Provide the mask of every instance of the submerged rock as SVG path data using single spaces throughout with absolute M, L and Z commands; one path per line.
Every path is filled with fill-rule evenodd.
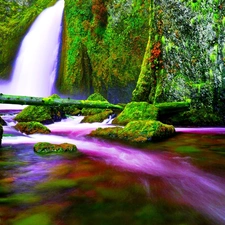
M 32 134 L 36 133 L 49 134 L 51 131 L 45 126 L 39 122 L 18 122 L 14 127 L 21 132 L 27 134 Z
M 172 136 L 175 134 L 175 128 L 171 125 L 164 124 L 159 121 L 151 120 L 143 120 L 141 121 L 133 121 L 127 124 L 124 128 L 120 127 L 104 128 L 99 128 L 96 130 L 92 131 L 90 135 L 93 136 L 101 137 L 110 139 L 127 141 L 135 143 L 142 143 L 152 141 L 159 141 Z
M 131 102 L 127 104 L 124 109 L 112 122 L 114 124 L 125 125 L 132 121 L 141 120 L 156 120 L 158 115 L 158 108 L 153 105 L 146 102 Z
M 72 152 L 78 155 L 82 154 L 78 151 L 76 145 L 71 144 L 67 143 L 57 144 L 53 144 L 46 142 L 39 142 L 34 145 L 34 150 L 36 153 L 40 153 L 44 154 L 49 153 L 59 153 Z

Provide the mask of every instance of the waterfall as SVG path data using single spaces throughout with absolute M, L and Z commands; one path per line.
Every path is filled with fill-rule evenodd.
M 11 81 L 6 84 L 2 84 L 0 87 L 2 93 L 7 94 L 20 95 L 24 95 L 40 97 L 45 97 L 50 95 L 52 90 L 57 70 L 57 65 L 59 48 L 60 44 L 61 24 L 64 6 L 64 0 L 59 0 L 55 5 L 46 9 L 39 15 L 30 28 L 28 32 L 24 38 L 22 42 L 18 53 L 16 59 L 13 71 L 11 75 Z

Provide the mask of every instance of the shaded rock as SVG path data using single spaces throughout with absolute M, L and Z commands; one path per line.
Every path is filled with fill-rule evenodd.
M 1 116 L 0 119 L 0 124 L 3 126 L 7 125 L 7 124 L 2 118 Z
M 63 111 L 61 107 L 57 107 L 39 106 L 34 106 L 30 105 L 32 106 L 28 106 L 21 111 L 14 119 L 19 122 L 28 122 L 33 121 L 40 122 L 46 124 L 55 123 L 53 122 L 59 121 L 63 118 L 65 117 L 65 113 Z M 49 97 L 50 98 L 61 98 L 57 95 L 55 94 Z
M 81 109 L 78 108 L 74 106 L 65 106 L 67 107 L 63 107 L 63 112 L 64 110 L 65 114 L 69 115 L 74 116 L 81 114 Z
M 175 135 L 175 128 L 171 125 L 164 124 L 158 121 L 150 120 L 146 120 L 144 121 L 133 121 L 127 124 L 124 128 L 120 127 L 104 128 L 99 128 L 96 130 L 92 131 L 90 135 L 93 136 L 101 137 L 111 139 L 127 141 L 135 143 L 142 143 L 152 141 L 159 141 L 171 136 Z
M 0 125 L 0 148 L 1 146 L 3 133 L 3 128 L 1 124 Z
M 21 132 L 27 134 L 32 134 L 36 133 L 49 134 L 51 131 L 45 126 L 39 122 L 18 122 L 14 127 Z
M 98 113 L 94 115 L 85 116 L 83 120 L 82 119 L 81 123 L 89 123 L 98 122 L 102 122 L 110 116 L 113 112 L 112 110 L 105 110 L 102 112 Z
M 83 116 L 98 114 L 96 113 L 101 113 L 105 111 L 106 111 L 106 109 L 92 108 L 83 108 L 81 112 Z M 104 101 L 108 103 L 108 102 L 102 95 L 98 93 L 95 93 L 91 95 L 86 99 L 92 101 L 97 101 L 101 102 Z
M 141 120 L 156 120 L 158 115 L 158 108 L 153 105 L 146 102 L 131 102 L 127 104 L 124 109 L 112 122 L 114 124 L 125 125 L 132 121 Z
M 82 154 L 77 150 L 77 149 L 76 145 L 71 144 L 67 143 L 57 144 L 53 144 L 46 142 L 39 142 L 34 145 L 34 151 L 37 153 L 44 153 L 42 154 L 51 153 L 57 153 L 72 152 L 77 154 L 78 155 Z

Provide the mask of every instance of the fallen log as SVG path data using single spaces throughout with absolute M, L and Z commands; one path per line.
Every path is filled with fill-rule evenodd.
M 38 97 L 22 96 L 8 95 L 0 94 L 0 103 L 9 104 L 28 105 L 32 105 L 41 106 L 39 105 L 46 106 L 72 106 L 72 105 L 78 108 L 94 108 L 113 109 L 122 111 L 123 107 L 119 105 L 115 105 L 107 102 L 105 101 L 100 101 L 80 100 L 76 100 L 69 98 L 64 99 L 62 98 L 56 98 L 46 97 L 48 98 Z
M 164 103 L 156 103 L 155 106 L 156 107 L 158 108 L 159 115 L 162 115 L 175 113 L 182 112 L 190 110 L 190 102 L 166 102 Z

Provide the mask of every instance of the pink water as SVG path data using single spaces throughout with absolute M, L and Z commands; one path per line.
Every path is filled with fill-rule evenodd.
M 109 169 L 114 176 L 122 176 L 125 180 L 129 178 L 129 183 L 117 190 L 117 194 L 122 191 L 129 190 L 130 185 L 140 185 L 145 193 L 146 201 L 156 201 L 155 205 L 158 207 L 159 199 L 164 202 L 167 206 L 171 204 L 179 211 L 183 208 L 187 207 L 205 218 L 206 222 L 196 221 L 181 221 L 186 224 L 225 224 L 225 166 L 220 169 L 218 174 L 215 165 L 224 165 L 225 160 L 223 155 L 216 155 L 210 151 L 208 152 L 209 148 L 225 149 L 224 130 L 213 128 L 214 132 L 218 135 L 207 134 L 203 129 L 203 134 L 193 134 L 194 129 L 190 129 L 189 134 L 181 133 L 173 138 L 160 143 L 151 144 L 148 146 L 132 147 L 119 143 L 106 141 L 86 136 L 90 131 L 99 127 L 105 127 L 113 125 L 96 123 L 92 124 L 80 124 L 81 117 L 74 117 L 48 126 L 52 133 L 49 135 L 24 135 L 16 132 L 11 126 L 15 123 L 8 114 L 5 119 L 9 121 L 9 126 L 4 127 L 5 133 L 11 133 L 15 135 L 11 137 L 8 136 L 3 138 L 3 146 L 19 146 L 18 154 L 24 155 L 24 160 L 27 156 L 29 159 L 35 157 L 35 164 L 21 165 L 19 169 L 29 171 L 27 182 L 31 182 L 34 188 L 38 181 L 33 178 L 41 175 L 39 182 L 44 176 L 48 176 L 48 180 L 52 180 L 56 179 L 52 174 L 52 170 L 60 164 L 63 170 L 67 170 L 68 166 L 72 171 L 68 178 L 74 181 L 78 179 L 75 171 L 76 165 L 79 167 L 79 181 L 84 179 L 86 184 L 96 178 L 96 172 L 102 176 L 107 177 L 106 173 Z M 82 160 L 67 159 L 65 164 L 65 157 L 52 156 L 50 161 L 43 157 L 36 156 L 31 146 L 39 141 L 45 141 L 53 143 L 62 143 L 66 142 L 76 144 L 77 148 L 89 159 L 83 164 Z M 98 189 L 103 181 L 105 189 L 110 184 L 103 179 L 101 182 L 94 183 L 92 188 L 85 195 L 89 200 L 95 196 Z M 182 145 L 184 149 L 191 146 L 201 151 L 183 155 L 173 150 L 182 149 Z M 14 178 L 19 191 L 22 185 L 21 178 Z M 121 185 L 121 181 L 114 181 L 114 188 Z M 87 224 L 85 220 L 82 216 L 78 224 Z M 201 161 L 205 156 L 209 160 L 201 165 Z M 135 191 L 133 194 L 137 197 L 144 194 Z M 75 207 L 77 201 L 70 203 L 70 207 Z M 104 216 L 98 211 L 100 222 Z M 90 171 L 86 169 L 86 163 L 91 167 Z M 136 205 L 134 200 L 128 208 Z M 210 160 L 214 159 L 218 160 L 213 164 Z M 117 203 L 112 199 L 112 206 Z M 178 130 L 188 132 L 188 128 L 184 130 L 180 129 Z M 57 170 L 53 173 L 64 173 Z M 62 201 L 60 195 L 57 201 Z M 74 163 L 74 170 L 70 168 Z M 99 172 L 99 163 L 102 164 Z M 174 224 L 174 222 L 169 222 L 166 224 Z M 88 181 L 85 179 L 88 173 Z M 126 201 L 126 195 L 122 201 Z M 165 211 L 165 217 L 169 215 Z M 84 190 L 77 188 L 83 193 Z M 157 220 L 157 224 L 162 224 Z M 154 214 L 153 219 L 157 218 Z M 69 224 L 68 220 L 65 224 Z M 199 161 L 197 166 L 196 161 Z M 123 220 L 121 215 L 120 220 Z

